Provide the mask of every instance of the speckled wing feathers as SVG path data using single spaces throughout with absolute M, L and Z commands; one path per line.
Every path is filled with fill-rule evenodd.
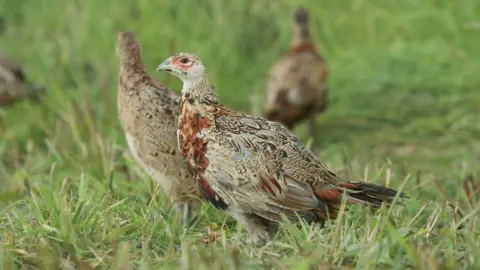
M 290 219 L 295 220 L 300 216 L 311 222 L 322 222 L 326 219 L 331 218 L 335 219 L 342 200 L 342 193 L 346 193 L 347 203 L 363 204 L 378 207 L 383 202 L 391 203 L 396 194 L 395 190 L 367 183 L 354 183 L 343 180 L 327 169 L 301 141 L 283 125 L 258 117 L 233 112 L 221 106 L 215 106 L 215 111 L 212 115 L 215 123 L 202 131 L 202 138 L 206 143 L 207 147 L 206 156 L 209 164 L 204 171 L 204 177 L 214 191 L 226 204 L 248 212 L 252 212 L 266 219 L 279 222 L 283 214 Z
M 297 137 L 291 134 L 285 133 L 285 126 L 256 117 L 239 114 L 231 115 L 220 115 L 215 118 L 214 128 L 205 137 L 208 143 L 207 159 L 211 165 L 205 171 L 206 178 L 217 194 L 230 204 L 250 204 L 253 200 L 259 204 L 250 206 L 255 213 L 268 219 L 279 221 L 281 213 L 289 215 L 294 218 L 295 212 L 309 210 L 318 207 L 318 202 L 308 181 L 316 181 L 314 185 L 321 185 L 323 180 L 321 178 L 324 167 L 315 159 L 307 156 L 303 153 L 313 154 L 307 149 L 302 149 L 303 145 Z M 298 168 L 290 164 L 299 164 Z

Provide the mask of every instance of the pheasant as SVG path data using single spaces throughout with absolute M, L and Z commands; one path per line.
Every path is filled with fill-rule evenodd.
M 346 181 L 327 169 L 317 157 L 303 144 L 301 140 L 282 124 L 258 117 L 234 111 L 220 104 L 206 73 L 202 62 L 195 54 L 179 53 L 169 58 L 157 67 L 157 71 L 166 71 L 183 81 L 182 97 L 180 104 L 181 110 L 177 134 L 179 150 L 187 163 L 187 167 L 195 174 L 200 191 L 204 198 L 216 207 L 226 211 L 245 227 L 253 243 L 262 245 L 273 236 L 283 215 L 295 222 L 298 216 L 310 223 L 322 223 L 327 219 L 336 219 L 342 200 L 342 194 L 346 194 L 346 202 L 378 207 L 384 202 L 388 204 L 393 202 L 397 191 L 381 186 L 368 183 Z M 399 197 L 407 197 L 402 192 Z
M 25 74 L 21 67 L 6 56 L 2 53 L 0 53 L 0 106 L 10 105 L 14 103 L 23 99 L 27 99 L 36 100 L 45 92 L 45 88 L 36 86 L 27 81 Z
M 304 120 L 309 119 L 309 136 L 315 137 L 316 122 L 315 117 L 317 113 L 323 112 L 326 108 L 328 95 L 327 82 L 327 70 L 325 61 L 318 52 L 315 47 L 313 38 L 310 32 L 308 24 L 309 18 L 307 10 L 303 8 L 298 8 L 294 14 L 294 32 L 291 47 L 287 53 L 274 63 L 270 69 L 267 81 L 267 107 L 264 116 L 269 120 L 281 123 L 292 131 L 296 124 Z
M 117 33 L 117 53 L 120 59 L 120 68 L 118 86 L 118 114 L 131 153 L 135 160 L 162 188 L 169 195 L 170 203 L 176 202 L 176 208 L 180 218 L 184 220 L 190 216 L 192 196 L 199 196 L 194 177 L 187 169 L 185 162 L 179 154 L 178 149 L 176 135 L 180 110 L 180 96 L 176 94 L 170 89 L 155 81 L 148 75 L 141 60 L 141 47 L 133 32 L 126 31 Z

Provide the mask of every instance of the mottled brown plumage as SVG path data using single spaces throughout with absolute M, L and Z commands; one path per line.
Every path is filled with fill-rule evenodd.
M 233 111 L 221 105 L 210 84 L 201 60 L 193 54 L 182 53 L 173 56 L 160 65 L 156 70 L 165 70 L 183 81 L 181 112 L 179 120 L 178 141 L 180 152 L 187 162 L 189 169 L 196 174 L 201 192 L 205 198 L 218 208 L 228 212 L 245 226 L 251 235 L 254 242 L 261 244 L 275 231 L 282 214 L 293 221 L 297 221 L 297 214 L 308 222 L 321 223 L 328 218 L 335 219 L 341 203 L 343 193 L 346 192 L 346 202 L 379 207 L 382 202 L 391 203 L 396 195 L 395 190 L 372 184 L 359 182 L 355 183 L 343 180 L 325 167 L 310 150 L 306 148 L 299 138 L 281 124 L 257 117 Z
M 37 100 L 44 92 L 45 88 L 36 86 L 27 81 L 25 74 L 21 67 L 16 63 L 2 53 L 0 53 L 0 106 L 10 105 L 14 103 L 23 99 Z
M 267 108 L 264 116 L 269 120 L 278 122 L 284 124 L 288 129 L 292 130 L 296 124 L 304 120 L 309 119 L 309 125 L 310 136 L 315 136 L 315 117 L 317 113 L 323 112 L 326 108 L 328 100 L 327 77 L 327 70 L 325 62 L 316 49 L 313 38 L 310 33 L 308 22 L 308 14 L 305 9 L 300 8 L 295 11 L 294 18 L 294 30 L 292 42 L 290 49 L 278 60 L 274 63 L 270 69 L 267 84 Z
M 138 41 L 132 32 L 119 32 L 117 39 L 117 53 L 120 58 L 120 70 L 118 86 L 118 113 L 132 155 L 136 161 L 162 188 L 169 196 L 172 202 L 176 201 L 178 206 L 190 204 L 192 196 L 197 196 L 197 190 L 193 175 L 187 170 L 185 162 L 180 155 L 178 151 L 176 132 L 178 125 L 178 119 L 180 111 L 180 96 L 176 94 L 170 89 L 155 81 L 148 75 L 141 60 L 141 49 Z M 185 210 L 179 206 L 177 210 Z

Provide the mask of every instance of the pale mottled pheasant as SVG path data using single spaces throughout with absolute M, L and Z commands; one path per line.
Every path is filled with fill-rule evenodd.
M 327 68 L 324 60 L 315 47 L 314 40 L 310 32 L 308 14 L 307 10 L 303 8 L 298 8 L 295 12 L 293 20 L 294 20 L 293 38 L 289 51 L 273 64 L 269 72 L 269 76 L 267 82 L 267 108 L 264 116 L 269 120 L 281 123 L 292 130 L 296 124 L 304 120 L 309 119 L 309 136 L 315 136 L 316 122 L 315 118 L 318 113 L 323 112 L 326 108 L 328 100 L 327 77 Z
M 27 81 L 25 74 L 21 67 L 6 56 L 2 53 L 0 53 L 0 106 L 9 105 L 14 103 L 23 99 L 37 100 L 45 91 L 45 88 L 36 86 Z
M 180 96 L 176 94 L 170 89 L 155 81 L 147 74 L 141 59 L 141 46 L 132 32 L 120 32 L 117 37 L 117 53 L 120 59 L 120 69 L 118 85 L 118 110 L 119 116 L 131 154 L 139 165 L 156 181 L 169 196 L 170 200 L 177 202 L 177 210 L 185 211 L 181 218 L 185 218 L 185 213 L 189 213 L 189 205 L 193 196 L 198 196 L 194 177 L 187 169 L 185 162 L 179 154 L 176 135 L 180 110 Z
M 391 203 L 396 195 L 397 191 L 384 187 L 367 183 L 346 181 L 329 171 L 313 153 L 307 149 L 298 137 L 281 124 L 257 117 L 233 111 L 221 105 L 207 77 L 204 66 L 200 59 L 193 54 L 181 53 L 171 57 L 157 67 L 183 80 L 183 85 L 178 135 L 179 148 L 189 167 L 196 175 L 200 190 L 204 198 L 220 209 L 227 211 L 245 226 L 255 243 L 261 244 L 275 231 L 282 214 L 293 221 L 297 221 L 297 214 L 308 222 L 322 223 L 327 218 L 335 219 L 340 205 L 343 192 L 347 195 L 346 202 L 379 207 L 382 202 Z

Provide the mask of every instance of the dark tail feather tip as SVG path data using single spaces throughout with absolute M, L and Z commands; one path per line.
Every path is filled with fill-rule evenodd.
M 397 191 L 383 186 L 367 183 L 359 182 L 354 183 L 348 183 L 343 186 L 349 190 L 356 191 L 362 191 L 358 193 L 354 193 L 348 194 L 357 199 L 379 205 L 383 202 L 392 203 L 394 199 L 398 192 Z M 399 194 L 399 198 L 406 199 L 410 198 L 403 192 Z M 397 203 L 402 204 L 401 201 Z

